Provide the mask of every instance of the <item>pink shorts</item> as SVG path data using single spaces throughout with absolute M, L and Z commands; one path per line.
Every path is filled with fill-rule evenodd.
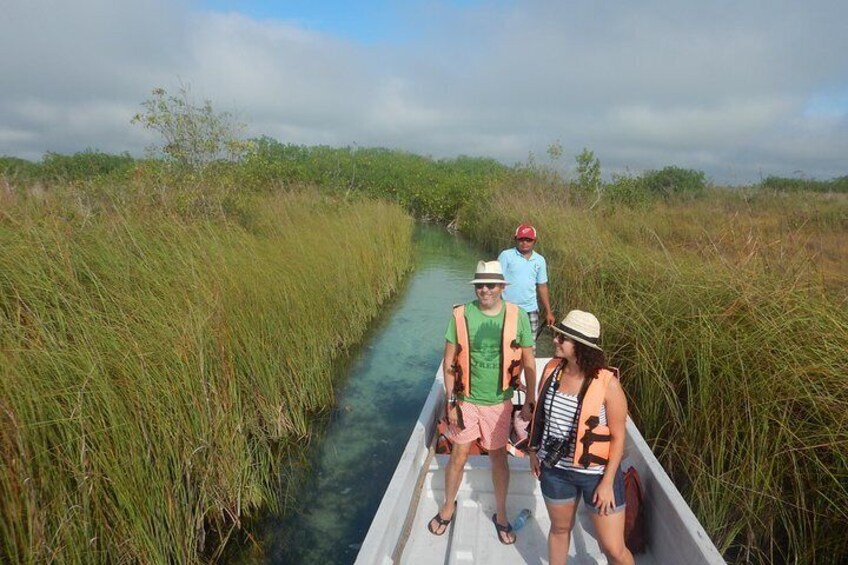
M 487 450 L 494 450 L 503 448 L 508 444 L 513 404 L 508 400 L 500 404 L 488 406 L 474 404 L 467 402 L 461 402 L 459 406 L 461 410 L 465 428 L 461 429 L 457 426 L 449 426 L 448 433 L 450 440 L 457 444 L 466 444 L 480 438 L 482 447 Z

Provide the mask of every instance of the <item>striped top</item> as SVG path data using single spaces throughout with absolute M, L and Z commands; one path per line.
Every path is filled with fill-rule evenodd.
M 543 461 L 546 456 L 545 448 L 549 435 L 558 438 L 565 438 L 569 437 L 577 408 L 577 395 L 569 395 L 557 391 L 553 396 L 552 403 L 549 397 L 545 399 L 545 405 L 539 407 L 546 411 L 546 423 L 544 427 L 541 444 L 538 454 L 539 461 Z M 575 467 L 573 461 L 576 439 L 570 447 L 569 453 L 556 464 L 557 468 L 589 474 L 603 474 L 605 467 L 601 466 L 585 469 L 581 466 Z M 602 404 L 599 416 L 600 425 L 607 426 L 607 420 L 605 408 Z

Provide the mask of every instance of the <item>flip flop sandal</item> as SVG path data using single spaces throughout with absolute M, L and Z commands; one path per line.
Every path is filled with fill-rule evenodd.
M 511 545 L 515 543 L 515 537 L 510 541 L 505 541 L 501 534 L 504 533 L 511 533 L 513 529 L 512 525 L 508 523 L 505 527 L 501 525 L 497 522 L 497 515 L 493 513 L 492 520 L 496 529 L 496 534 L 501 544 L 507 545 Z
M 441 536 L 447 531 L 448 527 L 451 523 L 456 512 L 456 503 L 455 501 L 454 512 L 450 519 L 445 520 L 441 517 L 440 512 L 437 512 L 433 518 L 428 522 L 427 528 L 430 533 L 437 536 Z M 444 525 L 444 529 L 439 532 L 436 529 Z M 437 523 L 437 526 L 434 528 L 432 524 L 434 519 Z

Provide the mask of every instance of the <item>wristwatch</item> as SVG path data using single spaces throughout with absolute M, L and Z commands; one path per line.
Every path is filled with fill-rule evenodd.
M 451 405 L 456 405 L 457 401 L 457 397 L 454 395 L 450 395 L 447 400 L 448 404 Z

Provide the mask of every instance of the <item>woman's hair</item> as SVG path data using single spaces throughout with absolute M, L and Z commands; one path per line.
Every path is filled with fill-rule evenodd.
M 573 342 L 576 360 L 578 366 L 585 376 L 594 378 L 600 369 L 606 366 L 605 355 L 603 351 L 591 347 L 572 339 Z

